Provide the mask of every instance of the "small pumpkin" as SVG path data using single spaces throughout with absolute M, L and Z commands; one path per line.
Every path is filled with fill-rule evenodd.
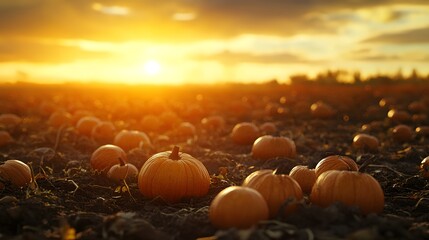
M 91 137 L 92 131 L 95 126 L 100 123 L 100 119 L 96 118 L 98 117 L 89 116 L 85 116 L 87 117 L 83 117 L 77 122 L 76 126 L 76 130 L 78 133 L 78 134 L 86 136 Z
M 374 152 L 378 150 L 379 144 L 379 140 L 375 137 L 371 135 L 362 133 L 355 135 L 353 139 L 353 147 L 357 149 L 367 150 L 372 151 Z
M 140 191 L 145 197 L 152 198 L 159 197 L 168 202 L 172 203 L 177 202 L 184 198 L 191 197 L 200 197 L 206 195 L 209 189 L 210 183 L 210 177 L 208 172 L 204 165 L 198 160 L 188 154 L 179 152 L 179 147 L 175 146 L 172 151 L 167 151 L 158 153 L 149 158 L 143 165 L 138 176 L 138 186 Z
M 32 179 L 32 173 L 30 167 L 25 163 L 19 160 L 18 160 L 12 159 L 14 160 L 8 160 L 3 163 L 5 164 L 0 165 L 0 178 L 3 180 L 11 182 L 14 185 L 18 187 L 23 187 L 31 183 Z
M 72 125 L 76 126 L 76 125 L 80 119 L 82 119 L 84 117 L 93 116 L 93 113 L 89 112 L 91 111 L 83 110 L 77 110 L 73 112 L 71 122 Z
M 425 158 L 421 161 L 420 167 L 420 171 L 419 171 L 421 176 L 425 178 L 429 179 L 429 156 Z
M 322 173 L 327 171 L 330 170 L 341 170 L 354 171 L 358 171 L 358 166 L 354 160 L 346 156 L 336 155 L 333 155 L 326 157 L 319 161 L 315 168 L 316 177 L 319 177 Z
M 392 129 L 392 136 L 395 141 L 400 143 L 407 142 L 411 141 L 413 138 L 413 132 L 412 128 L 406 125 L 401 124 L 396 126 Z
M 99 171 L 105 172 L 109 170 L 111 167 L 118 163 L 118 159 L 122 159 L 125 162 L 127 162 L 127 156 L 123 149 L 117 146 L 109 144 L 101 146 L 93 152 L 91 157 L 90 162 L 92 169 Z
M 144 147 L 145 146 L 151 146 L 151 142 L 149 138 L 145 132 L 134 130 L 121 130 L 115 137 L 113 143 L 118 146 L 122 148 L 123 150 L 127 152 L 132 149 L 140 147 L 142 143 Z
M 0 114 L 0 125 L 2 125 L 8 127 L 14 127 L 21 123 L 22 119 L 18 115 L 10 113 L 2 113 L 4 114 Z
M 237 228 L 242 229 L 249 228 L 261 221 L 269 219 L 269 210 L 266 202 L 262 195 L 256 190 L 251 188 L 239 186 L 230 186 L 218 193 L 211 203 L 209 209 L 209 219 L 214 226 L 218 228 Z
M 225 125 L 225 121 L 223 117 L 218 115 L 214 115 L 212 116 L 206 117 L 201 120 L 201 125 L 203 129 L 211 131 L 217 131 L 223 129 Z
M 260 170 L 254 172 L 247 176 L 242 185 L 243 186 L 252 188 L 258 191 L 263 197 L 267 203 L 271 217 L 275 216 L 279 213 L 280 207 L 288 200 L 293 201 L 287 205 L 285 209 L 285 214 L 289 214 L 296 210 L 297 206 L 297 202 L 303 198 L 303 194 L 300 185 L 291 177 L 287 175 L 283 174 L 276 174 L 276 172 L 272 170 Z
M 249 145 L 253 143 L 260 135 L 259 129 L 258 128 L 255 124 L 248 122 L 243 122 L 236 124 L 233 128 L 231 134 L 231 138 L 234 143 L 242 145 Z
M 51 114 L 48 120 L 48 124 L 52 127 L 57 128 L 71 124 L 72 115 L 66 111 L 62 110 L 58 110 Z
M 278 129 L 277 128 L 275 124 L 271 122 L 266 122 L 262 124 L 259 127 L 259 128 L 261 132 L 262 133 L 267 135 L 274 134 L 276 133 Z
M 112 122 L 106 121 L 101 121 L 95 125 L 91 132 L 91 136 L 93 140 L 99 143 L 104 144 L 112 143 L 115 135 L 116 129 Z
M 116 164 L 111 167 L 107 173 L 107 177 L 111 179 L 119 181 L 124 180 L 128 178 L 133 178 L 137 176 L 138 174 L 138 170 L 134 165 L 129 163 L 125 163 L 122 159 L 123 158 L 119 158 L 119 164 Z
M 429 126 L 418 126 L 420 127 L 416 127 L 415 132 L 417 135 L 422 136 L 429 136 Z
M 195 136 L 196 132 L 196 128 L 195 127 L 192 123 L 187 122 L 183 122 L 178 126 L 177 127 L 175 131 L 176 131 L 175 133 L 180 137 L 190 138 Z
M 13 140 L 13 139 L 10 134 L 6 131 L 1 130 L 0 133 L 0 147 L 8 144 L 14 141 Z
M 383 108 L 387 107 L 391 107 L 395 105 L 396 104 L 396 100 L 394 98 L 390 97 L 385 97 L 381 99 L 380 98 L 379 105 L 379 106 Z
M 154 132 L 158 130 L 160 128 L 161 124 L 159 118 L 154 115 L 151 114 L 144 116 L 140 122 L 140 124 L 143 130 L 149 132 Z
M 407 112 L 402 110 L 392 109 L 390 110 L 389 110 L 387 114 L 388 118 L 392 120 L 394 122 L 398 123 L 402 123 L 410 121 L 411 117 L 411 115 Z
M 254 141 L 252 148 L 252 157 L 260 159 L 268 159 L 278 157 L 288 157 L 292 158 L 296 156 L 296 146 L 293 140 L 289 138 L 285 137 L 278 137 L 267 135 L 260 137 Z
M 306 166 L 300 165 L 296 165 L 298 166 L 293 167 L 290 172 L 289 175 L 291 177 L 299 184 L 303 192 L 304 193 L 309 194 L 316 180 L 316 176 L 315 171 L 314 169 L 310 169 Z
M 427 110 L 427 107 L 425 103 L 421 101 L 415 101 L 411 102 L 408 106 L 408 110 L 411 112 L 416 113 L 421 113 Z
M 347 171 L 331 170 L 323 173 L 318 177 L 310 195 L 310 199 L 312 203 L 322 207 L 326 207 L 336 202 L 340 202 L 348 206 L 356 206 L 365 214 L 382 212 L 384 205 L 384 193 L 378 181 L 368 174 L 355 171 Z
M 329 105 L 321 101 L 317 101 L 319 102 L 313 103 L 310 107 L 311 113 L 313 117 L 318 118 L 324 119 L 333 117 L 335 114 L 335 110 Z

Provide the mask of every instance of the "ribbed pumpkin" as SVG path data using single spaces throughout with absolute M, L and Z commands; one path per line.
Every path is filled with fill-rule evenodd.
M 191 197 L 200 197 L 206 195 L 209 189 L 210 181 L 210 177 L 208 172 L 204 165 L 198 160 L 188 154 L 179 152 L 179 147 L 175 146 L 172 151 L 167 151 L 158 153 L 149 158 L 144 164 L 141 169 L 138 176 L 138 186 L 141 193 L 145 196 L 151 198 L 159 197 L 168 202 L 172 203 L 180 201 L 182 198 Z
M 10 134 L 6 131 L 0 131 L 0 147 L 8 144 L 14 141 L 13 140 L 13 139 Z
M 116 164 L 111 167 L 107 173 L 107 177 L 111 179 L 119 181 L 122 180 L 129 178 L 133 178 L 137 176 L 138 174 L 138 170 L 134 165 L 129 163 L 125 163 L 122 159 L 123 158 L 119 158 L 119 164 Z
M 316 176 L 315 171 L 314 169 L 310 169 L 306 166 L 298 165 L 294 167 L 290 170 L 289 176 L 292 177 L 299 184 L 303 192 L 309 194 L 316 180 Z
M 292 158 L 296 156 L 296 146 L 293 140 L 286 137 L 278 137 L 267 135 L 260 137 L 254 141 L 252 148 L 252 157 L 260 159 L 268 159 L 278 157 L 288 157 Z
M 133 130 L 121 130 L 115 137 L 113 143 L 118 146 L 122 148 L 123 150 L 127 152 L 132 149 L 140 147 L 141 143 L 144 146 L 151 146 L 151 142 L 147 134 L 141 131 Z
M 362 133 L 354 136 L 353 141 L 353 147 L 357 149 L 373 151 L 373 152 L 378 150 L 379 144 L 379 140 L 375 137 L 368 134 L 364 134 Z
M 11 182 L 14 185 L 18 187 L 23 187 L 30 183 L 32 180 L 32 175 L 30 167 L 25 163 L 19 160 L 8 160 L 3 163 L 5 164 L 0 165 L 0 177 L 4 180 Z
M 254 124 L 249 122 L 243 122 L 236 124 L 233 128 L 231 134 L 231 138 L 234 143 L 242 145 L 249 145 L 253 143 L 260 135 L 258 127 Z
M 358 166 L 354 160 L 346 156 L 336 155 L 331 155 L 319 161 L 315 168 L 316 177 L 319 177 L 322 173 L 327 171 L 330 170 L 343 170 L 354 171 L 358 171 Z
M 373 213 L 380 213 L 384 207 L 384 193 L 378 181 L 368 174 L 355 171 L 345 171 L 331 170 L 321 174 L 313 187 L 310 197 L 311 202 L 322 207 L 326 207 L 336 202 L 340 202 L 348 206 L 357 206 L 364 214 Z
M 291 177 L 287 175 L 283 174 L 276 174 L 276 172 L 272 170 L 259 170 L 248 175 L 241 186 L 252 188 L 256 190 L 263 196 L 267 203 L 269 208 L 270 216 L 273 217 L 278 214 L 281 206 L 289 199 L 293 202 L 289 203 L 285 209 L 285 214 L 288 214 L 296 210 L 297 205 L 296 201 L 303 199 L 303 194 L 300 185 Z
M 241 228 L 239 229 L 249 228 L 261 221 L 269 219 L 269 212 L 267 204 L 262 195 L 254 189 L 240 186 L 230 186 L 221 191 L 213 200 L 209 208 L 209 217 L 212 224 L 218 228 Z
M 108 144 L 100 147 L 94 151 L 91 157 L 90 162 L 91 166 L 94 170 L 101 171 L 107 171 L 114 165 L 119 163 L 119 158 L 123 160 L 125 162 L 127 162 L 127 156 L 125 152 L 119 147 L 114 145 Z

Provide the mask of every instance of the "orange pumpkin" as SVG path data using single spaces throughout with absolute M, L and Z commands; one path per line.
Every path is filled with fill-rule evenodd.
M 94 170 L 101 171 L 107 171 L 113 166 L 119 162 L 119 159 L 121 159 L 125 162 L 127 162 L 127 156 L 123 149 L 117 146 L 109 144 L 100 147 L 93 152 L 90 161 L 91 166 Z
M 382 98 L 379 102 L 379 106 L 383 108 L 387 107 L 391 107 L 395 105 L 393 104 L 396 104 L 396 100 L 394 98 L 388 97 L 384 97 L 386 98 Z
M 124 151 L 128 151 L 134 148 L 139 148 L 143 143 L 143 146 L 151 146 L 151 142 L 147 134 L 141 131 L 133 130 L 121 130 L 115 137 L 113 143 L 118 146 L 122 148 Z
M 71 122 L 72 115 L 69 113 L 63 110 L 58 110 L 51 114 L 48 120 L 48 124 L 53 127 L 56 128 L 60 128 L 58 127 L 69 125 Z
M 315 103 L 313 103 L 310 107 L 311 113 L 313 117 L 317 118 L 321 118 L 324 119 L 333 117 L 335 114 L 335 110 L 329 105 L 323 102 L 319 101 Z
M 106 121 L 101 121 L 94 126 L 91 132 L 91 135 L 92 139 L 99 143 L 103 144 L 112 143 L 114 138 L 116 129 L 112 122 Z
M 293 140 L 286 137 L 278 137 L 266 135 L 260 137 L 254 141 L 252 148 L 252 157 L 260 159 L 268 159 L 278 157 L 288 157 L 292 158 L 296 156 L 296 146 Z
M 408 106 L 408 110 L 411 112 L 415 113 L 419 113 L 423 112 L 427 110 L 427 107 L 424 102 L 420 101 L 413 101 L 415 102 L 411 102 Z
M 119 158 L 119 164 L 116 164 L 111 167 L 107 173 L 107 177 L 114 180 L 120 181 L 129 178 L 133 178 L 137 176 L 138 174 L 138 170 L 134 165 L 129 163 L 125 163 L 122 158 Z
M 425 178 L 429 178 L 429 156 L 425 158 L 421 161 L 420 167 L 420 171 L 419 171 L 421 176 Z
M 392 136 L 394 140 L 401 143 L 404 142 L 408 142 L 412 140 L 413 138 L 413 132 L 412 128 L 406 125 L 402 125 L 402 124 L 394 127 L 392 131 Z
M 77 130 L 78 134 L 83 135 L 90 137 L 92 133 L 93 128 L 98 124 L 100 123 L 100 120 L 98 118 L 90 116 L 85 116 L 87 117 L 83 117 L 77 122 L 76 127 L 76 132 Z
M 10 134 L 6 131 L 0 131 L 0 147 L 8 144 L 14 141 L 13 140 L 13 139 Z
M 353 141 L 353 148 L 354 146 L 357 150 L 358 149 L 373 151 L 377 151 L 379 146 L 379 140 L 375 137 L 371 135 L 362 133 L 354 136 Z
M 269 219 L 269 210 L 266 201 L 260 193 L 254 189 L 240 186 L 230 186 L 218 193 L 211 203 L 209 209 L 209 219 L 214 226 L 218 228 L 238 228 L 242 229 L 249 228 L 261 221 Z
M 149 132 L 154 132 L 158 130 L 160 128 L 161 124 L 159 118 L 154 115 L 153 115 L 150 114 L 143 117 L 140 123 L 143 130 Z
M 0 125 L 2 125 L 8 127 L 14 127 L 21 123 L 22 120 L 21 117 L 20 117 L 15 114 L 9 113 L 3 113 L 5 114 L 0 114 Z
M 315 171 L 314 169 L 310 169 L 306 166 L 298 165 L 294 167 L 290 170 L 289 176 L 292 177 L 299 184 L 303 192 L 309 194 L 316 180 L 316 176 Z
M 269 135 L 272 134 L 276 133 L 278 129 L 277 128 L 275 124 L 271 122 L 266 122 L 262 124 L 259 127 L 259 128 L 261 132 L 261 133 Z
M 196 133 L 196 129 L 194 125 L 192 123 L 186 122 L 182 122 L 176 129 L 176 134 L 180 137 L 185 137 L 187 138 L 194 137 Z
M 30 167 L 25 163 L 19 160 L 8 160 L 3 163 L 5 164 L 0 165 L 0 178 L 7 181 L 11 182 L 14 185 L 18 187 L 23 187 L 29 184 L 32 180 L 32 175 Z
M 413 114 L 411 118 L 414 123 L 422 123 L 427 121 L 428 117 L 426 114 Z
M 172 203 L 177 202 L 184 198 L 191 197 L 200 197 L 206 195 L 209 189 L 210 183 L 210 177 L 208 172 L 204 165 L 198 160 L 188 154 L 179 152 L 179 147 L 175 146 L 172 151 L 167 151 L 158 153 L 149 158 L 144 164 L 141 169 L 138 176 L 138 186 L 141 193 L 148 198 L 152 198 L 159 197 L 168 202 Z
M 429 136 L 429 126 L 420 126 L 415 129 L 415 133 L 420 136 Z
M 392 120 L 393 122 L 400 123 L 406 122 L 410 121 L 411 117 L 411 116 L 408 112 L 400 110 L 395 109 L 391 109 L 387 114 L 388 118 Z
M 201 124 L 202 128 L 208 130 L 213 131 L 217 131 L 223 129 L 225 125 L 225 121 L 223 117 L 221 116 L 216 115 L 212 116 L 206 117 L 201 120 Z
M 93 115 L 90 111 L 82 110 L 78 110 L 74 112 L 72 116 L 71 123 L 71 124 L 75 126 L 78 122 L 78 121 L 84 117 L 90 116 L 94 116 Z
M 242 145 L 249 145 L 253 143 L 260 135 L 258 127 L 254 124 L 249 122 L 243 122 L 236 124 L 233 128 L 231 134 L 231 138 L 234 143 Z
M 260 170 L 248 175 L 241 186 L 252 188 L 256 190 L 263 196 L 267 203 L 269 208 L 270 216 L 273 217 L 279 213 L 280 208 L 285 202 L 289 200 L 291 201 L 284 210 L 286 215 L 296 210 L 297 202 L 303 198 L 303 194 L 300 185 L 291 177 L 287 175 L 283 174 L 277 174 L 272 170 Z
M 336 202 L 340 202 L 348 206 L 356 206 L 365 214 L 382 212 L 384 205 L 384 193 L 378 181 L 368 174 L 355 171 L 346 171 L 330 170 L 320 175 L 313 187 L 310 197 L 311 202 L 322 207 L 326 207 Z
M 346 156 L 336 155 L 331 155 L 319 161 L 315 168 L 316 177 L 319 177 L 322 173 L 327 171 L 330 170 L 341 170 L 354 171 L 358 171 L 358 166 L 354 160 Z

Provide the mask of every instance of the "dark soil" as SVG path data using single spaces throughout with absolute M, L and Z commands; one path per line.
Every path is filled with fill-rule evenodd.
M 0 239 L 139 239 L 193 239 L 215 235 L 220 239 L 429 239 L 429 183 L 419 175 L 419 163 L 429 155 L 429 137 L 416 134 L 411 142 L 397 143 L 392 138 L 391 128 L 398 124 L 387 118 L 387 107 L 368 112 L 368 107 L 377 105 L 382 97 L 392 97 L 396 100 L 395 108 L 407 110 L 407 105 L 413 101 L 428 101 L 429 86 L 400 84 L 391 86 L 331 86 L 235 85 L 208 87 L 197 86 L 175 87 L 77 86 L 72 85 L 50 86 L 5 85 L 0 88 L 0 113 L 14 113 L 24 118 L 17 127 L 0 127 L 10 132 L 16 142 L 0 147 L 0 161 L 19 159 L 32 166 L 37 185 L 21 189 L 8 185 L 0 193 Z M 248 174 L 259 169 L 277 169 L 287 174 L 294 165 L 307 165 L 312 168 L 324 157 L 333 154 L 349 155 L 360 164 L 369 159 L 373 160 L 365 170 L 379 181 L 385 193 L 385 208 L 381 214 L 362 215 L 359 210 L 337 204 L 324 209 L 313 205 L 306 199 L 295 214 L 262 222 L 252 229 L 242 230 L 233 229 L 219 230 L 212 226 L 208 217 L 208 209 L 211 201 L 218 192 L 231 185 L 239 185 Z M 180 203 L 168 204 L 158 199 L 146 199 L 140 193 L 135 179 L 128 182 L 130 192 L 114 191 L 121 184 L 108 179 L 102 174 L 92 171 L 89 162 L 91 154 L 100 144 L 87 137 L 78 135 L 72 126 L 53 128 L 47 125 L 49 114 L 40 109 L 46 103 L 53 104 L 54 109 L 63 109 L 72 113 L 78 110 L 88 110 L 100 119 L 112 121 L 118 129 L 130 129 L 143 130 L 139 122 L 147 113 L 159 116 L 164 112 L 171 111 L 184 121 L 192 122 L 197 127 L 197 136 L 191 139 L 175 134 L 173 125 L 166 122 L 156 132 L 147 132 L 154 143 L 154 149 L 134 149 L 128 153 L 129 161 L 140 167 L 148 157 L 157 152 L 169 150 L 174 144 L 204 163 L 212 177 L 212 182 L 208 195 L 201 198 L 183 199 Z M 234 145 L 229 136 L 232 127 L 243 120 L 259 124 L 270 121 L 278 126 L 278 135 L 291 137 L 296 142 L 298 155 L 295 159 L 279 158 L 263 161 L 251 158 L 251 146 Z M 368 152 L 352 148 L 353 135 L 362 131 L 361 125 L 378 121 L 368 133 L 379 138 L 381 145 L 378 152 Z M 337 110 L 336 116 L 330 119 L 316 119 L 310 115 L 309 105 L 319 100 L 325 101 Z M 227 121 L 224 129 L 208 131 L 201 128 L 201 118 L 220 114 Z M 405 123 L 413 128 L 429 124 L 427 120 Z M 219 167 L 227 167 L 226 178 L 219 177 Z M 166 141 L 156 141 L 160 134 L 170 136 Z M 272 111 L 273 107 L 281 107 L 283 111 Z M 429 116 L 429 109 L 422 113 Z

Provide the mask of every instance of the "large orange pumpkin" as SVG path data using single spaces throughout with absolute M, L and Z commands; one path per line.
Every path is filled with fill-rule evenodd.
M 289 176 L 296 180 L 300 186 L 303 192 L 309 194 L 316 180 L 316 176 L 315 171 L 314 169 L 310 169 L 306 166 L 298 165 L 291 169 Z
M 336 155 L 331 155 L 319 161 L 315 168 L 316 177 L 319 177 L 322 173 L 327 171 L 330 170 L 343 170 L 354 171 L 358 171 L 358 166 L 354 160 L 346 156 Z
M 278 137 L 267 135 L 260 137 L 254 141 L 252 148 L 252 157 L 260 159 L 268 159 L 278 157 L 288 157 L 292 158 L 296 156 L 296 146 L 293 140 L 289 138 L 285 137 Z
M 218 228 L 241 228 L 239 229 L 249 228 L 261 221 L 269 219 L 269 212 L 267 204 L 262 195 L 254 189 L 240 186 L 231 186 L 221 191 L 212 201 L 209 208 L 209 217 L 212 224 Z
M 132 149 L 140 147 L 142 143 L 144 147 L 145 146 L 151 146 L 151 142 L 147 134 L 141 131 L 133 130 L 121 130 L 115 137 L 113 143 L 118 146 L 122 148 L 123 150 L 127 152 Z
M 107 171 L 114 165 L 120 163 L 119 158 L 123 160 L 125 162 L 127 162 L 127 156 L 123 149 L 117 146 L 109 144 L 100 147 L 93 152 L 90 161 L 91 166 L 94 170 L 101 171 Z
M 258 127 L 254 124 L 249 122 L 243 122 L 236 124 L 233 128 L 231 134 L 232 141 L 237 144 L 244 145 L 249 145 L 253 143 L 260 135 Z
M 258 191 L 263 196 L 267 203 L 269 208 L 270 216 L 273 217 L 279 213 L 280 207 L 288 200 L 292 201 L 285 207 L 285 214 L 289 214 L 295 210 L 297 206 L 297 202 L 303 198 L 303 194 L 300 185 L 291 177 L 287 175 L 283 174 L 277 174 L 272 170 L 259 170 L 247 176 L 242 185 L 243 186 L 252 188 Z
M 373 213 L 380 213 L 384 207 L 384 193 L 378 181 L 368 174 L 355 171 L 346 171 L 330 170 L 320 175 L 312 189 L 310 197 L 311 202 L 322 207 L 326 207 L 336 202 L 340 202 L 349 206 L 357 206 L 364 214 Z
M 149 158 L 144 164 L 141 169 L 138 176 L 138 186 L 141 193 L 145 196 L 151 198 L 159 197 L 168 202 L 172 203 L 180 201 L 182 198 L 191 197 L 200 197 L 206 195 L 209 189 L 210 181 L 210 177 L 208 172 L 204 165 L 198 160 L 188 154 L 179 152 L 179 147 L 175 146 L 172 151 L 167 151 L 158 153 Z
M 19 160 L 8 160 L 3 163 L 5 164 L 0 165 L 0 178 L 7 181 L 11 182 L 14 185 L 18 187 L 23 187 L 30 183 L 32 180 L 32 175 L 30 167 L 25 163 Z

